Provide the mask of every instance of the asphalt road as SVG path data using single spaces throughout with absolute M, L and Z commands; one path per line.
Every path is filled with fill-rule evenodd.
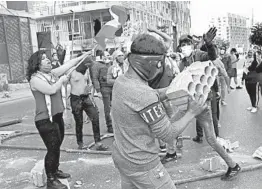
M 250 106 L 250 101 L 245 89 L 231 91 L 226 100 L 229 105 L 221 107 L 221 118 L 220 122 L 222 126 L 220 132 L 221 137 L 228 139 L 233 142 L 239 140 L 240 146 L 237 152 L 250 156 L 262 143 L 262 115 L 262 102 L 258 103 L 260 108 L 256 114 L 252 114 L 245 109 Z M 71 182 L 73 187 L 76 180 L 80 180 L 84 183 L 82 188 L 102 188 L 107 189 L 109 188 L 120 189 L 120 180 L 118 172 L 115 169 L 111 158 L 107 156 L 75 154 L 68 154 L 62 153 L 61 158 L 62 163 L 61 165 L 62 169 L 67 171 L 73 175 Z M 8 150 L 0 150 L 0 165 L 3 169 L 0 170 L 0 188 L 24 189 L 28 189 L 32 188 L 25 179 L 18 179 L 17 175 L 24 173 L 24 175 L 29 172 L 36 161 L 42 159 L 45 153 L 43 152 Z M 239 178 L 230 182 L 223 182 L 218 178 L 185 184 L 177 186 L 178 189 L 186 188 L 191 189 L 262 189 L 261 169 L 256 171 L 241 173 Z M 2 128 L 0 130 L 34 130 L 33 116 L 34 112 L 34 102 L 32 98 L 0 104 L 0 117 L 6 117 L 25 116 L 23 123 Z M 203 144 L 197 144 L 191 141 L 184 141 L 184 153 L 181 162 L 191 164 L 197 164 L 207 151 L 211 151 L 210 150 L 205 140 Z M 98 105 L 101 115 L 100 119 L 102 132 L 106 132 L 103 116 L 102 102 L 98 100 Z M 194 124 L 191 124 L 182 135 L 187 135 L 194 137 L 196 133 Z M 84 128 L 84 132 L 91 132 L 91 124 L 86 124 Z M 179 168 L 182 164 L 179 160 L 178 163 L 168 165 L 169 170 L 173 166 Z M 17 182 L 11 182 L 14 178 Z M 74 132 L 74 127 L 70 131 Z M 24 163 L 19 164 L 20 161 Z

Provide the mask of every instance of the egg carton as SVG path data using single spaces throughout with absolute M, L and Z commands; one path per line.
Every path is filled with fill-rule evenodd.
M 214 84 L 216 78 L 218 74 L 218 70 L 217 69 L 211 61 L 208 61 L 204 62 L 195 62 L 188 67 L 182 72 L 178 74 L 174 80 L 171 83 L 166 93 L 167 97 L 171 101 L 172 105 L 184 111 L 187 110 L 188 100 L 188 98 L 191 96 L 193 99 L 195 95 L 203 95 L 205 100 L 206 100 L 213 84 Z

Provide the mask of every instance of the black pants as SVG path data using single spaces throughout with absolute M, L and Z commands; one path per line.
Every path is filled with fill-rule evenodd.
M 104 110 L 105 117 L 107 128 L 112 127 L 112 120 L 110 114 L 111 107 L 112 95 L 112 87 L 102 87 L 101 89 L 101 93 L 103 98 Z
M 60 113 L 53 116 L 53 121 L 52 123 L 49 119 L 39 120 L 41 121 L 36 121 L 35 124 L 44 143 L 47 149 L 47 153 L 45 157 L 45 170 L 47 175 L 53 174 L 57 171 L 59 166 L 60 152 L 60 147 L 64 138 L 64 128 L 63 113 Z
M 249 95 L 251 101 L 252 107 L 256 107 L 257 97 L 256 98 L 257 92 L 257 83 L 251 83 L 245 82 L 245 84 L 247 92 Z
M 95 104 L 90 98 L 88 95 L 81 95 L 79 96 L 71 94 L 71 97 L 70 102 L 71 100 L 72 113 L 73 113 L 76 124 L 76 132 L 77 144 L 82 144 L 83 142 L 83 112 L 84 110 L 92 122 L 92 126 L 94 137 L 95 142 L 97 142 L 101 141 L 100 136 L 99 119 L 99 115 L 98 110 Z
M 218 121 L 219 117 L 219 102 L 216 98 L 215 93 L 213 93 L 211 100 L 211 105 L 212 117 L 214 129 L 216 137 L 220 136 L 219 135 Z M 196 128 L 197 136 L 202 137 L 203 137 L 203 129 L 200 124 L 198 120 L 196 120 Z

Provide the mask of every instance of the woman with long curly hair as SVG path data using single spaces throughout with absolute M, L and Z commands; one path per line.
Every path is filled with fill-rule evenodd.
M 28 62 L 27 73 L 27 79 L 29 82 L 33 95 L 35 99 L 36 108 L 35 115 L 35 124 L 44 143 L 47 149 L 47 153 L 45 157 L 45 169 L 47 177 L 47 189 L 66 189 L 67 187 L 60 182 L 57 178 L 66 178 L 70 177 L 70 174 L 64 173 L 58 169 L 59 165 L 60 151 L 60 147 L 62 143 L 64 136 L 64 126 L 63 115 L 64 107 L 62 99 L 61 88 L 63 84 L 68 81 L 68 77 L 64 75 L 68 70 L 79 63 L 87 54 L 84 54 L 81 56 L 71 60 L 59 67 L 52 70 L 51 62 L 44 51 L 36 51 L 30 58 Z

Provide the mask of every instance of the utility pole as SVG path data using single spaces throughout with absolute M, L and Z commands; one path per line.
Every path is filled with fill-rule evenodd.
M 71 26 L 72 42 L 71 54 L 71 58 L 70 59 L 74 58 L 73 57 L 73 53 L 74 39 L 74 27 L 75 13 L 73 10 L 69 10 L 73 13 L 73 18 Z

